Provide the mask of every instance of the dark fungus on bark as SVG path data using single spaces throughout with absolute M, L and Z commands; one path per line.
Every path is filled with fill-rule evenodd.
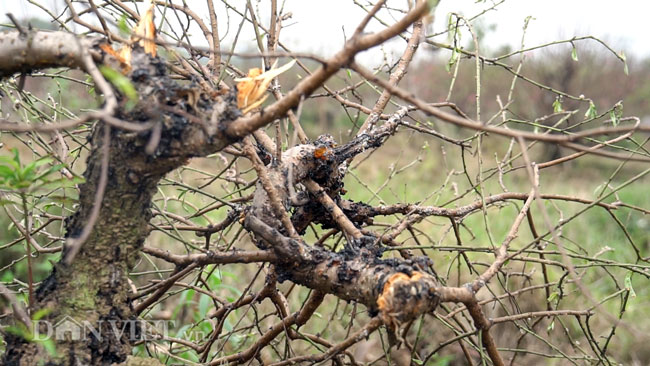
M 424 272 L 428 259 L 405 260 L 401 259 L 381 259 L 382 250 L 377 245 L 376 238 L 368 237 L 351 241 L 340 252 L 334 252 L 321 248 L 307 245 L 301 241 L 288 238 L 253 215 L 248 213 L 244 221 L 244 226 L 256 234 L 258 240 L 265 241 L 278 255 L 276 266 L 279 275 L 278 281 L 288 280 L 327 293 L 333 294 L 341 299 L 358 302 L 366 305 L 372 316 L 379 313 L 386 324 L 392 328 L 421 314 L 432 311 L 436 308 L 440 301 L 437 291 L 438 283 L 431 274 Z

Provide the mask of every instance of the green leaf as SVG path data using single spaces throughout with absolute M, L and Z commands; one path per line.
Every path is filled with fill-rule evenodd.
M 625 75 L 629 75 L 629 71 L 625 53 L 622 50 L 619 54 L 620 59 L 623 61 L 624 65 L 624 71 Z
M 557 97 L 553 103 L 553 105 L 552 103 L 554 113 L 558 113 L 563 111 L 563 107 L 559 97 Z
M 20 172 L 20 176 L 21 176 L 23 180 L 33 181 L 34 180 L 34 176 L 33 171 L 37 168 L 36 163 L 37 165 L 38 160 L 31 162 L 24 167 Z
M 131 32 L 131 30 L 127 22 L 127 18 L 126 14 L 122 14 L 118 22 L 118 27 L 123 34 L 124 35 L 129 35 Z
M 349 76 L 347 77 L 351 79 L 352 78 L 352 74 L 350 69 L 347 69 L 347 75 Z
M 196 290 L 191 289 L 190 290 L 186 290 L 184 296 L 184 301 L 180 301 L 174 308 L 172 312 L 172 319 L 176 319 L 178 315 L 178 314 L 185 306 L 193 303 L 192 298 L 194 297 L 195 291 Z M 177 334 L 181 334 L 181 333 L 180 329 Z
M 234 334 L 230 337 L 229 342 L 234 349 L 238 348 L 246 339 L 246 335 Z
M 449 366 L 454 359 L 454 355 L 447 355 L 441 356 L 435 355 L 432 360 L 434 366 Z
M 577 50 L 575 46 L 573 46 L 571 54 L 571 59 L 572 57 L 573 61 L 576 61 L 577 63 L 578 59 Z
M 139 98 L 136 90 L 130 80 L 119 72 L 105 65 L 100 66 L 100 70 L 104 77 L 116 87 L 128 100 L 126 106 L 125 106 L 127 110 L 133 108 L 137 102 Z
M 52 312 L 52 310 L 48 308 L 42 308 L 44 309 L 40 309 L 37 311 L 32 315 L 32 319 L 36 321 L 41 319 L 45 316 Z
M 198 314 L 198 319 L 205 319 L 208 311 L 212 303 L 211 299 L 208 295 L 202 294 L 200 296 L 198 309 L 199 308 Z
M 14 170 L 9 167 L 4 165 L 0 165 L 0 178 L 7 179 L 15 178 L 14 177 Z
M 188 330 L 190 330 L 191 325 L 190 324 L 186 324 L 177 330 L 177 331 L 175 335 L 178 338 L 184 338 L 189 334 L 186 334 Z
M 8 326 L 4 328 L 5 331 L 14 335 L 22 338 L 29 342 L 33 341 L 33 333 L 28 330 L 25 325 L 21 323 L 17 323 L 17 325 L 15 326 Z
M 451 72 L 451 70 L 458 60 L 459 58 L 459 53 L 457 49 L 455 47 L 452 51 L 451 57 L 450 58 L 445 66 L 447 72 Z
M 47 176 L 51 174 L 59 171 L 65 167 L 65 164 L 55 164 L 47 169 L 47 170 L 43 172 L 38 176 L 33 180 L 44 180 Z
M 224 289 L 229 290 L 238 297 L 242 295 L 241 290 L 233 286 L 227 285 L 222 283 L 221 285 L 215 286 L 215 289 Z
M 51 356 L 56 356 L 57 354 L 55 342 L 51 339 L 45 339 L 45 340 L 38 342 L 41 343 L 46 350 L 50 355 Z
M 93 87 L 89 87 L 88 90 L 88 94 L 94 97 L 95 95 L 95 88 Z M 92 84 L 92 77 L 89 75 L 87 75 L 85 79 L 86 82 L 90 84 Z
M 595 104 L 592 102 L 594 101 L 590 101 L 589 107 L 585 114 L 585 117 L 591 119 L 593 119 L 597 117 L 597 110 Z
M 14 155 L 14 160 L 17 164 L 17 166 L 20 166 L 21 162 L 20 163 L 20 158 L 19 153 L 17 148 L 12 148 L 12 150 L 11 150 Z
M 453 39 L 453 35 L 455 26 L 454 16 L 453 13 L 448 13 L 447 17 L 448 24 L 447 22 L 448 41 L 450 44 Z
M 200 361 L 198 355 L 193 351 L 186 351 L 188 352 L 181 353 L 179 356 L 184 359 L 194 362 L 198 362 Z
M 636 294 L 632 286 L 631 275 L 632 277 L 632 272 L 628 272 L 625 277 L 624 283 L 625 285 L 625 289 L 629 292 L 631 297 L 636 297 Z
M 554 319 L 548 326 L 547 328 L 547 332 L 549 332 L 553 330 L 554 329 L 554 325 L 555 321 Z
M 14 280 L 14 276 L 13 272 L 9 271 L 6 271 L 2 276 L 0 279 L 2 282 L 6 283 L 11 282 Z
M 215 287 L 221 285 L 222 281 L 221 278 L 219 271 L 214 271 L 210 276 L 208 279 L 208 283 L 209 283 L 211 287 Z
M 35 167 L 39 167 L 52 162 L 55 160 L 50 157 L 47 156 L 43 157 L 42 157 L 31 163 L 28 166 L 33 164 Z
M 14 156 L 13 158 L 8 156 L 0 156 L 0 164 L 3 164 L 14 168 L 14 170 L 19 169 L 20 169 L 20 161 Z M 17 152 L 16 148 L 12 149 L 12 153 L 15 150 Z
M 609 115 L 612 122 L 613 126 L 617 126 L 618 125 L 623 114 L 623 106 L 622 102 L 619 102 L 610 110 Z
M 619 122 L 619 120 L 614 109 L 611 109 L 609 113 L 611 121 L 612 121 L 613 126 L 617 126 Z
M 192 300 L 195 294 L 195 290 L 191 289 L 192 290 L 187 290 L 185 294 L 185 300 L 186 302 Z

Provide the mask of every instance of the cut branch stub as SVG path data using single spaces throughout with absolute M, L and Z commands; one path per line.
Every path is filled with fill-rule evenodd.
M 377 304 L 383 323 L 394 329 L 401 323 L 408 321 L 426 312 L 436 308 L 439 303 L 440 299 L 432 289 L 437 285 L 431 276 L 418 271 L 413 271 L 410 276 L 406 273 L 400 272 L 395 273 L 388 277 L 384 283 L 383 289 L 377 300 Z
M 433 276 L 422 271 L 420 260 L 381 259 L 381 251 L 373 247 L 375 240 L 365 237 L 345 247 L 341 252 L 335 252 L 308 245 L 301 241 L 291 239 L 285 236 L 250 213 L 244 220 L 244 226 L 256 235 L 257 239 L 267 242 L 278 257 L 276 265 L 280 281 L 289 280 L 313 289 L 334 295 L 344 300 L 353 301 L 366 305 L 372 315 L 379 313 L 388 326 L 393 328 L 422 314 L 433 311 L 440 302 L 438 283 Z

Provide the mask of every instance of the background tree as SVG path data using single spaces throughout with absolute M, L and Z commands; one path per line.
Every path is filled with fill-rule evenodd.
M 157 1 L 150 5 L 112 1 L 67 1 L 63 15 L 42 7 L 62 29 L 51 33 L 31 28 L 14 19 L 14 29 L 0 34 L 0 68 L 3 116 L 0 172 L 4 224 L 1 292 L 5 302 L 4 365 L 220 364 L 375 363 L 418 364 L 546 364 L 549 358 L 563 364 L 647 363 L 650 356 L 642 351 L 647 323 L 641 306 L 649 291 L 633 284 L 649 278 L 647 221 L 648 125 L 624 113 L 621 99 L 644 88 L 617 82 L 616 97 L 590 87 L 604 74 L 626 81 L 627 58 L 594 37 L 573 38 L 542 46 L 567 51 L 569 58 L 551 57 L 529 63 L 526 58 L 537 46 L 494 55 L 480 40 L 485 31 L 475 18 L 453 13 L 435 20 L 449 25 L 441 35 L 430 32 L 436 1 L 355 3 L 366 13 L 335 55 L 325 59 L 286 48 L 281 39 L 289 10 L 276 2 L 207 3 L 209 23 L 184 3 Z M 400 57 L 371 71 L 354 59 L 361 52 L 394 39 L 402 44 Z M 222 44 L 218 30 L 225 21 L 230 32 L 254 28 L 256 51 L 233 53 L 236 44 Z M 38 338 L 33 330 L 79 324 L 81 332 Z M 597 43 L 607 53 L 578 60 L 577 44 Z M 200 48 L 187 29 L 197 25 L 209 46 Z M 433 49 L 434 56 L 413 61 L 415 53 Z M 252 62 L 265 68 L 248 70 Z

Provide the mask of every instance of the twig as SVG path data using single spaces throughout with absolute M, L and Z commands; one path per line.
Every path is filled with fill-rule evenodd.
M 538 184 L 538 175 L 536 173 L 534 187 L 528 197 L 516 218 L 515 219 L 506 237 L 496 251 L 496 257 L 494 261 L 487 270 L 471 283 L 471 288 L 474 293 L 478 292 L 478 290 L 487 284 L 494 275 L 496 275 L 508 258 L 508 249 L 511 242 L 516 238 L 519 227 L 523 221 L 535 197 L 536 188 Z
M 412 60 L 415 53 L 418 48 L 422 31 L 423 23 L 421 20 L 414 22 L 412 33 L 405 50 L 400 59 L 395 69 L 390 75 L 388 82 L 392 85 L 397 85 L 406 73 L 408 67 Z M 388 89 L 384 89 L 372 109 L 371 113 L 367 118 L 359 130 L 358 135 L 365 133 L 367 129 L 372 129 L 378 120 L 380 115 L 384 110 L 392 95 Z
M 342 231 L 352 238 L 356 239 L 360 239 L 363 235 L 359 229 L 352 223 L 338 206 L 317 183 L 310 179 L 307 179 L 302 182 L 312 195 L 313 194 L 316 198 L 326 209 L 339 226 Z
M 247 251 L 209 252 L 202 254 L 195 254 L 181 255 L 173 254 L 166 250 L 146 246 L 142 248 L 142 252 L 164 260 L 179 266 L 186 266 L 194 263 L 199 265 L 237 263 L 243 263 L 266 262 L 273 263 L 277 261 L 276 255 L 271 251 Z
M 210 50 L 210 67 L 212 71 L 213 76 L 220 74 L 221 61 L 220 42 L 218 30 L 217 18 L 214 6 L 213 0 L 206 0 L 210 19 L 211 31 L 211 37 L 207 37 L 208 39 Z
M 14 25 L 18 31 L 22 36 L 26 36 L 28 34 L 27 33 L 17 20 L 12 13 L 6 13 L 6 15 Z
M 8 303 L 12 306 L 15 318 L 22 322 L 28 329 L 32 329 L 32 323 L 30 318 L 26 310 L 20 303 L 14 294 L 2 283 L 0 283 L 0 295 L 5 298 Z
M 312 364 L 323 362 L 328 360 L 365 338 L 366 338 L 381 326 L 383 321 L 378 317 L 373 318 L 360 329 L 341 342 L 331 347 L 325 352 L 318 355 L 300 356 L 295 357 L 271 364 L 270 366 L 281 366 L 290 365 L 303 362 L 309 362 Z
M 428 9 L 427 1 L 419 1 L 414 9 L 401 19 L 391 26 L 379 32 L 367 35 L 359 35 L 351 38 L 343 49 L 327 61 L 324 65 L 311 75 L 305 78 L 280 100 L 264 109 L 262 113 L 257 113 L 251 116 L 241 117 L 229 124 L 225 134 L 232 138 L 242 137 L 284 115 L 288 110 L 297 106 L 303 96 L 307 96 L 322 85 L 325 81 L 345 65 L 350 63 L 356 54 L 364 50 L 377 45 L 398 34 L 411 24 L 419 19 Z

